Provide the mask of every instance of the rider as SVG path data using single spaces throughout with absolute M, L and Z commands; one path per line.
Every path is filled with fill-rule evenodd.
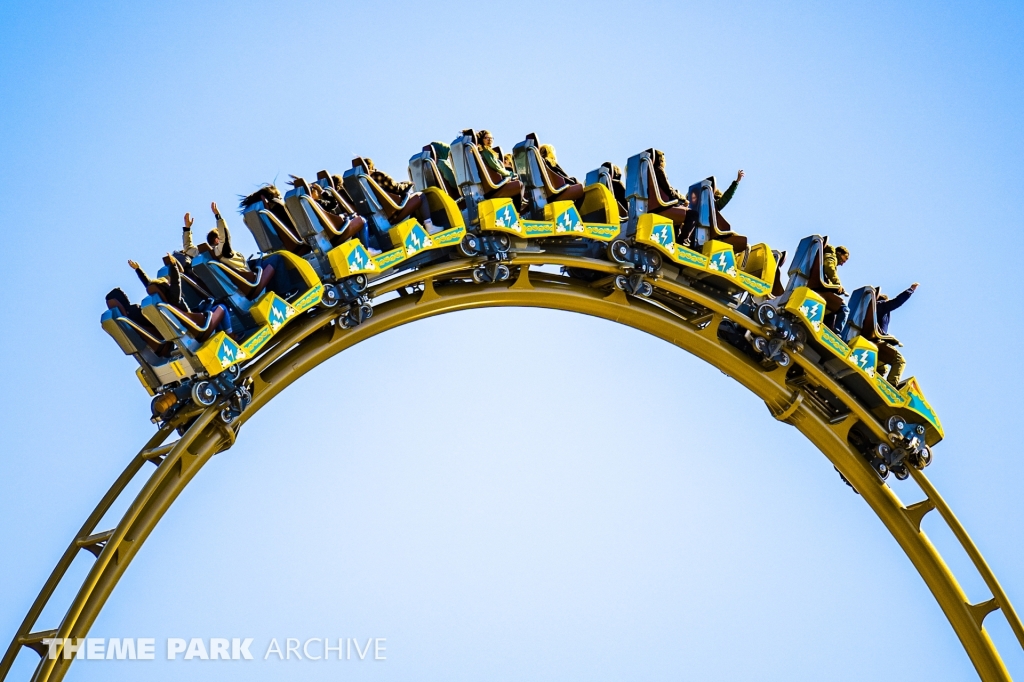
M 724 193 L 716 187 L 715 192 L 715 206 L 717 210 L 721 211 L 729 202 L 735 193 L 739 183 L 745 175 L 745 173 L 742 169 L 738 171 L 736 179 L 731 183 Z
M 232 249 L 230 231 L 215 202 L 211 202 L 211 208 L 216 220 L 216 227 L 207 234 L 207 241 L 215 258 L 225 266 L 235 271 L 252 285 L 248 297 L 255 299 L 273 282 L 272 290 L 283 298 L 287 292 L 287 279 L 285 271 L 284 259 L 278 254 L 272 254 L 261 259 L 262 271 L 258 277 L 250 268 L 242 253 Z
M 836 247 L 826 244 L 823 251 L 823 271 L 826 284 L 837 286 L 839 296 L 845 296 L 846 292 L 841 283 L 836 269 L 848 261 L 850 254 L 848 248 L 841 245 Z M 824 323 L 837 334 L 841 334 L 850 312 L 849 306 L 844 303 L 837 311 L 826 316 Z
M 556 173 L 564 179 L 566 183 L 571 185 L 579 183 L 576 178 L 568 175 L 560 165 L 558 164 L 555 149 L 551 144 L 542 144 L 539 149 L 540 156 L 544 161 L 549 171 Z
M 684 194 L 675 189 L 668 181 L 665 169 L 665 156 L 663 152 L 655 149 L 654 168 L 655 175 L 659 188 L 667 200 L 677 200 L 682 207 L 687 207 L 689 204 Z
M 918 288 L 919 284 L 915 282 L 907 289 L 893 299 L 889 299 L 885 294 L 878 293 L 875 309 L 878 331 L 887 336 L 891 312 L 904 304 Z M 905 360 L 894 343 L 881 339 L 878 349 L 880 362 L 889 366 L 886 378 L 891 385 L 898 387 L 905 364 Z
M 451 149 L 449 145 L 442 142 L 434 141 L 428 145 L 431 149 L 435 158 L 437 168 L 440 173 L 445 184 L 452 192 L 458 193 L 458 184 L 455 176 L 450 157 L 451 153 Z
M 368 157 L 362 157 L 366 168 L 370 176 L 379 187 L 390 195 L 401 208 L 392 219 L 398 221 L 406 219 L 416 212 L 422 224 L 431 235 L 441 229 L 434 227 L 431 217 L 429 204 L 425 196 L 421 193 L 414 192 L 412 182 L 406 181 L 397 182 L 387 173 L 376 168 L 372 159 Z
M 494 139 L 491 133 L 487 130 L 480 130 L 476 136 L 476 141 L 480 154 L 480 156 L 487 168 L 498 175 L 498 182 L 515 174 L 504 165 L 502 157 L 497 150 L 493 147 Z

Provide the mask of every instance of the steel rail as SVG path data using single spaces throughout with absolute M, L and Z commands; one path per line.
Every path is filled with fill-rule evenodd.
M 362 341 L 410 322 L 446 313 L 485 307 L 535 307 L 577 312 L 624 324 L 665 340 L 710 363 L 763 399 L 775 418 L 796 427 L 825 455 L 875 512 L 919 572 L 953 628 L 982 681 L 1011 679 L 982 622 L 993 609 L 1001 610 L 1024 648 L 1024 629 L 1006 595 L 970 537 L 922 472 L 911 470 L 926 499 L 906 507 L 846 439 L 858 421 L 882 440 L 887 434 L 881 423 L 817 365 L 796 353 L 793 358 L 811 380 L 839 397 L 850 412 L 838 423 L 816 407 L 803 388 L 786 384 L 786 368 L 766 370 L 717 335 L 724 319 L 756 332 L 759 325 L 680 275 L 667 271 L 655 281 L 655 301 L 630 297 L 576 280 L 530 270 L 531 265 L 554 265 L 614 275 L 617 266 L 604 261 L 538 252 L 518 254 L 510 264 L 520 270 L 513 281 L 486 285 L 458 283 L 474 261 L 451 261 L 404 274 L 372 287 L 375 296 L 401 291 L 405 294 L 375 305 L 374 316 L 353 330 L 336 325 L 337 315 L 324 312 L 292 322 L 269 349 L 245 367 L 243 375 L 253 379 L 253 402 L 230 428 L 217 421 L 217 406 L 203 411 L 178 441 L 159 448 L 171 430 L 161 428 L 129 464 L 77 534 L 42 589 L 0 663 L 0 680 L 5 679 L 22 647 L 33 648 L 41 657 L 32 679 L 38 682 L 61 681 L 75 658 L 64 659 L 61 643 L 56 644 L 57 658 L 49 659 L 43 638 L 83 639 L 128 565 L 177 496 L 213 455 L 233 445 L 238 428 L 293 382 L 329 358 Z M 937 508 L 993 594 L 992 599 L 971 605 L 958 582 L 920 527 L 923 516 Z M 32 632 L 35 623 L 80 549 L 96 554 L 96 560 L 57 629 Z M 94 527 L 148 460 L 159 464 L 114 530 L 97 534 Z M 689 319 L 672 304 L 678 298 L 707 313 Z

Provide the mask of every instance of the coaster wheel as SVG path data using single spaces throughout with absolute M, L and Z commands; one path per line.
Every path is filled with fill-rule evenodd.
M 322 305 L 327 308 L 334 308 L 340 303 L 341 297 L 336 287 L 332 284 L 325 284 L 321 300 Z
M 911 458 L 911 463 L 917 470 L 922 470 L 930 464 L 932 460 L 932 452 L 928 446 L 922 446 L 921 451 Z
M 761 325 L 771 327 L 778 314 L 774 306 L 768 303 L 762 303 L 757 309 L 757 319 Z
M 203 407 L 209 407 L 215 403 L 218 395 L 216 388 L 209 381 L 199 381 L 193 387 L 191 393 L 193 399 L 195 403 Z
M 621 239 L 617 239 L 610 244 L 607 250 L 608 255 L 611 260 L 620 264 L 626 264 L 628 261 L 629 251 L 629 247 L 627 243 Z
M 461 254 L 466 257 L 474 257 L 480 254 L 480 239 L 477 235 L 469 233 L 465 235 L 459 244 L 458 249 Z

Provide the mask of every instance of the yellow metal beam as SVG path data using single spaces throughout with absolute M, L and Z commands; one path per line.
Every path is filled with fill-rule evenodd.
M 214 454 L 233 445 L 237 428 L 293 382 L 329 358 L 366 339 L 410 322 L 459 310 L 501 306 L 538 307 L 582 313 L 624 324 L 665 340 L 714 365 L 763 399 L 775 417 L 799 429 L 835 466 L 856 489 L 910 558 L 944 612 L 983 681 L 1011 679 L 981 622 L 994 608 L 1000 608 L 1024 647 L 1024 629 L 1001 587 L 962 526 L 921 471 L 911 471 L 927 498 L 907 508 L 846 440 L 851 426 L 859 420 L 881 440 L 887 435 L 882 425 L 849 394 L 816 365 L 797 355 L 793 359 L 812 381 L 837 395 L 851 412 L 843 420 L 833 424 L 800 389 L 786 384 L 786 369 L 766 370 L 717 336 L 718 327 L 725 318 L 755 332 L 759 325 L 681 279 L 659 279 L 654 283 L 665 301 L 647 301 L 547 273 L 529 271 L 530 265 L 559 265 L 611 274 L 618 270 L 609 262 L 539 253 L 517 256 L 511 264 L 521 269 L 510 282 L 486 285 L 452 283 L 473 261 L 454 261 L 407 273 L 373 287 L 375 297 L 405 289 L 407 294 L 375 305 L 373 318 L 348 331 L 335 323 L 336 314 L 323 313 L 294 323 L 275 339 L 275 344 L 246 368 L 244 374 L 253 379 L 253 402 L 230 428 L 217 421 L 217 406 L 204 411 L 177 442 L 162 446 L 171 429 L 160 430 L 142 449 L 93 512 L 45 584 L 0 664 L 0 679 L 4 679 L 22 646 L 40 650 L 41 635 L 69 638 L 84 638 L 127 566 L 177 496 Z M 972 606 L 946 564 L 920 528 L 921 518 L 934 507 L 967 551 L 994 598 Z M 84 548 L 98 556 L 56 632 L 32 633 L 31 629 L 77 552 Z M 150 461 L 159 464 L 115 529 L 97 534 L 95 525 L 132 478 Z M 73 659 L 41 659 L 32 679 L 41 682 L 61 681 Z M 694 308 L 709 311 L 687 320 L 671 303 L 681 299 Z

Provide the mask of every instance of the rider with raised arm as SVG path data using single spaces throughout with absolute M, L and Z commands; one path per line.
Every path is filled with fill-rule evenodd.
M 879 293 L 876 300 L 875 308 L 878 331 L 887 336 L 891 312 L 902 306 L 918 288 L 919 284 L 915 282 L 907 289 L 891 300 L 884 294 Z M 879 358 L 880 362 L 889 366 L 886 377 L 887 381 L 897 389 L 906 363 L 901 353 L 896 349 L 896 345 L 881 338 L 879 345 Z
M 715 208 L 720 211 L 727 205 L 734 195 L 739 183 L 746 174 L 741 168 L 737 173 L 736 179 L 731 183 L 724 193 L 716 187 L 715 190 Z
M 272 254 L 261 259 L 262 271 L 259 276 L 249 268 L 249 264 L 241 253 L 232 249 L 230 231 L 215 202 L 211 202 L 211 208 L 216 220 L 216 227 L 207 234 L 207 241 L 216 260 L 240 275 L 252 285 L 248 297 L 255 300 L 273 281 L 273 290 L 282 297 L 286 294 L 287 284 L 284 267 L 284 260 L 279 254 Z
M 193 258 L 198 255 L 198 248 L 194 245 L 192 237 L 191 228 L 194 222 L 188 211 L 184 216 L 184 222 L 182 238 L 183 248 L 182 253 L 189 258 Z

